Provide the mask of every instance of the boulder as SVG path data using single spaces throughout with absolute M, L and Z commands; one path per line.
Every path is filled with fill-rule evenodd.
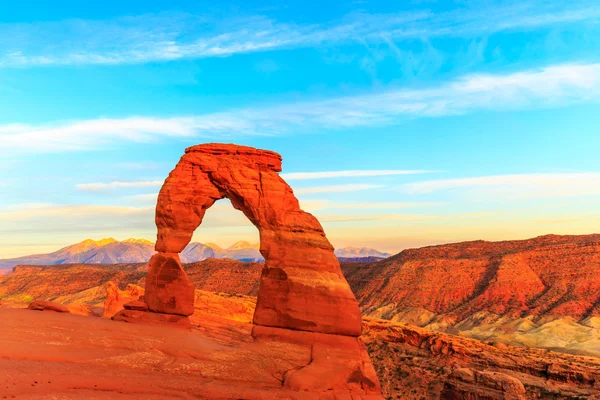
M 55 302 L 49 301 L 39 300 L 35 300 L 28 305 L 28 309 L 33 310 L 44 311 L 48 310 L 49 311 L 53 311 L 63 313 L 68 313 L 70 312 L 67 306 Z
M 132 301 L 138 300 L 141 294 L 143 297 L 144 288 L 133 284 L 128 284 L 125 290 L 120 290 L 114 282 L 108 280 L 104 285 L 106 292 L 106 298 L 104 305 L 103 318 L 110 318 L 123 308 L 123 305 Z
M 127 309 L 123 309 L 111 318 L 115 321 L 121 321 L 131 323 L 158 325 L 167 325 L 185 328 L 193 328 L 190 319 L 186 316 L 143 311 Z
M 178 253 L 158 253 L 151 258 L 148 264 L 148 274 L 146 278 L 146 290 L 144 296 L 144 300 L 151 311 L 187 316 L 194 314 L 194 296 L 195 290 L 193 284 L 184 271 L 180 262 Z
M 137 300 L 139 301 L 132 301 L 123 305 L 123 308 L 127 310 L 146 311 L 148 311 L 148 306 L 145 302 L 141 301 Z

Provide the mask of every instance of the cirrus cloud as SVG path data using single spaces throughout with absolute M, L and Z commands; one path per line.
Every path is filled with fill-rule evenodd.
M 165 182 L 161 181 L 143 181 L 127 182 L 113 181 L 115 182 L 103 183 L 94 183 L 76 184 L 76 189 L 84 191 L 106 191 L 118 189 L 129 188 L 141 188 L 156 187 L 160 186 Z
M 135 117 L 120 119 L 103 119 L 35 125 L 23 124 L 0 125 L 0 148 L 28 153 L 99 149 L 111 144 L 125 142 L 150 142 L 170 138 L 191 141 L 200 137 L 209 138 L 237 137 L 251 135 L 278 135 L 313 130 L 337 130 L 358 127 L 393 125 L 404 119 L 419 118 L 432 118 L 453 115 L 459 115 L 486 110 L 510 110 L 547 108 L 579 103 L 600 101 L 600 64 L 561 64 L 507 74 L 471 74 L 435 87 L 416 89 L 391 89 L 383 92 L 288 104 L 234 110 L 202 115 L 182 117 Z

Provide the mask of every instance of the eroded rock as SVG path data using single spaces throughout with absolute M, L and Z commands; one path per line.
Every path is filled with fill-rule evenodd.
M 127 309 L 123 309 L 113 316 L 112 319 L 116 321 L 121 321 L 125 322 L 155 325 L 163 325 L 167 324 L 171 326 L 178 326 L 184 328 L 191 328 L 192 326 L 191 322 L 187 316 L 152 312 L 148 312 L 137 310 Z
M 39 300 L 35 300 L 28 305 L 28 309 L 32 310 L 43 311 L 53 311 L 63 313 L 69 313 L 70 311 L 68 307 L 62 304 L 50 301 Z
M 148 311 L 148 306 L 145 302 L 141 301 L 130 301 L 132 302 L 125 303 L 122 308 L 129 310 L 144 311 Z
M 103 317 L 110 318 L 123 308 L 123 305 L 129 302 L 137 300 L 144 294 L 144 288 L 133 284 L 128 284 L 124 290 L 120 290 L 114 282 L 109 281 L 104 284 L 104 288 L 106 291 L 106 298 L 104 305 Z
M 309 356 L 305 364 L 292 366 L 281 374 L 283 387 L 297 391 L 322 392 L 338 392 L 347 391 L 354 394 L 380 394 L 380 385 L 364 344 L 359 338 L 344 336 L 259 326 L 254 326 L 252 336 L 259 342 L 264 341 L 270 343 L 287 343 L 304 346 L 309 349 Z
M 190 147 L 166 180 L 160 192 L 156 212 L 158 235 L 156 246 L 158 253 L 150 260 L 145 299 L 151 311 L 190 316 L 193 312 L 193 286 L 181 267 L 178 255 L 190 241 L 195 230 L 201 223 L 207 209 L 220 199 L 229 198 L 235 208 L 241 210 L 258 229 L 260 234 L 260 251 L 266 261 L 261 277 L 254 323 L 259 325 L 350 336 L 361 336 L 361 316 L 355 297 L 342 274 L 338 260 L 318 220 L 312 215 L 301 210 L 292 190 L 278 174 L 281 170 L 281 156 L 276 153 L 243 146 L 220 144 L 206 144 Z

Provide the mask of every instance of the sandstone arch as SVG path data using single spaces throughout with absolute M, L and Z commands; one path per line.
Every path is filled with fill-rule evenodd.
M 266 261 L 261 277 L 254 323 L 258 325 L 351 336 L 359 336 L 361 332 L 361 317 L 357 302 L 341 272 L 339 264 L 320 224 L 314 216 L 301 210 L 291 188 L 278 174 L 281 170 L 281 156 L 274 152 L 230 144 L 204 144 L 188 148 L 182 158 L 166 180 L 160 192 L 156 209 L 156 223 L 158 230 L 156 249 L 158 253 L 150 260 L 146 286 L 145 300 L 151 311 L 170 314 L 189 315 L 193 314 L 194 288 L 181 266 L 178 255 L 190 241 L 194 231 L 201 223 L 205 212 L 219 199 L 228 198 L 236 209 L 240 209 L 259 230 L 261 252 Z

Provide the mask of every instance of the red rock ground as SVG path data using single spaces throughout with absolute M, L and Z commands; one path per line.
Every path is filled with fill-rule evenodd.
M 361 351 L 352 345 L 352 338 L 265 328 L 253 339 L 250 324 L 228 320 L 211 315 L 202 317 L 202 330 L 190 330 L 167 326 L 154 326 L 124 323 L 102 318 L 52 312 L 0 308 L 0 398 L 37 399 L 308 399 L 380 399 L 378 395 L 368 396 L 362 388 L 371 384 L 364 376 L 351 372 L 356 369 L 352 362 Z M 354 379 L 352 397 L 347 390 L 337 388 L 346 385 L 347 378 Z
M 319 366 L 319 356 L 301 339 L 267 335 L 257 340 L 252 338 L 250 321 L 254 304 L 252 298 L 199 292 L 196 312 L 192 318 L 195 329 L 191 331 L 180 328 L 131 324 L 101 318 L 17 309 L 0 309 L 0 397 L 26 399 L 157 399 L 161 398 L 228 399 L 290 399 L 349 398 L 340 394 L 300 392 L 282 387 L 285 373 L 307 365 Z M 363 338 L 382 384 L 385 399 L 535 399 L 539 398 L 576 399 L 600 398 L 600 360 L 539 350 L 513 347 L 498 343 L 490 345 L 474 340 L 381 320 L 366 319 Z M 326 369 L 306 370 L 312 382 L 333 372 L 330 364 Z M 327 354 L 338 361 L 344 359 L 345 345 L 338 352 Z M 300 384 L 308 379 L 301 375 Z

